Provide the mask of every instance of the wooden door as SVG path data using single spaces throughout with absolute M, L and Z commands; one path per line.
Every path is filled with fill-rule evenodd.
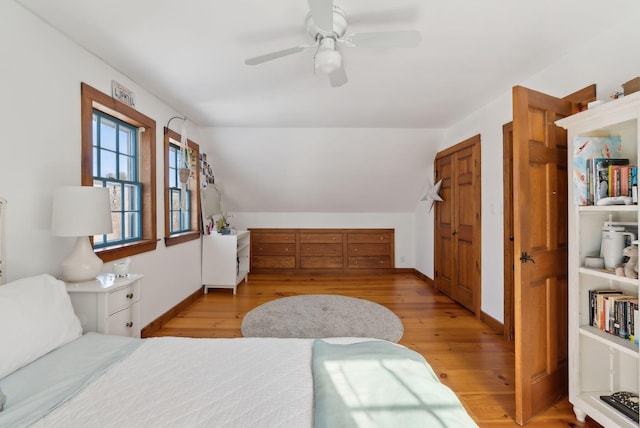
M 438 154 L 435 161 L 436 180 L 442 180 L 440 195 L 444 201 L 435 203 L 436 211 L 435 276 L 437 288 L 467 308 L 479 317 L 480 313 L 480 230 L 481 226 L 480 201 L 480 135 L 469 139 Z
M 572 113 L 572 103 L 521 87 L 514 87 L 513 92 L 514 243 L 515 263 L 514 270 L 516 409 L 516 422 L 523 425 L 536 414 L 566 395 L 568 362 L 567 341 L 567 187 L 568 183 L 567 164 L 567 144 L 566 131 L 554 125 L 555 121 Z

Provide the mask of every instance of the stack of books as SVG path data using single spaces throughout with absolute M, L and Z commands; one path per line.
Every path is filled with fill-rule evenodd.
M 576 137 L 574 141 L 573 166 L 574 200 L 577 205 L 597 205 L 599 200 L 603 198 L 617 196 L 631 196 L 633 203 L 638 203 L 637 186 L 637 166 L 630 164 L 629 159 L 621 158 L 621 139 L 617 137 Z
M 622 291 L 609 289 L 605 290 L 595 290 L 589 290 L 590 319 L 588 324 L 608 333 L 633 342 L 637 344 L 640 334 L 639 326 L 640 320 L 638 301 L 637 296 L 627 295 Z M 635 332 L 639 332 L 637 337 Z

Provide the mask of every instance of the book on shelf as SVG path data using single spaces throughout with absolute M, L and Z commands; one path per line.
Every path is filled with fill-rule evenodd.
M 594 327 L 600 330 L 627 340 L 637 343 L 636 333 L 640 321 L 638 314 L 638 300 L 637 296 L 627 295 L 621 290 L 608 290 L 589 290 L 589 324 Z
M 596 184 L 598 181 L 593 179 L 593 163 L 589 160 L 597 158 L 604 159 L 621 158 L 621 138 L 617 137 L 586 137 L 576 136 L 573 142 L 573 175 L 574 201 L 576 205 L 592 205 L 595 203 L 594 198 L 596 194 Z
M 633 169 L 637 167 L 630 165 L 611 165 L 608 167 L 609 171 L 608 196 L 632 196 L 631 187 L 632 189 L 632 182 L 634 175 Z M 637 171 L 635 174 L 637 178 Z
M 589 324 L 593 326 L 602 330 L 604 329 L 604 319 L 603 317 L 604 313 L 603 309 L 605 296 L 613 294 L 614 295 L 620 295 L 624 293 L 619 290 L 614 290 L 608 289 L 606 290 L 589 290 L 590 317 Z
M 593 171 L 592 178 L 594 182 L 593 204 L 597 204 L 600 199 L 613 196 L 621 196 L 620 194 L 615 195 L 616 189 L 619 193 L 620 187 L 620 166 L 629 166 L 629 160 L 620 158 L 595 158 L 590 160 L 591 166 L 591 171 Z

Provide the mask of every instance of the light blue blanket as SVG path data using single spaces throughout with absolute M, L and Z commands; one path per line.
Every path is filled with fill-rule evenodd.
M 378 427 L 401 428 L 423 427 L 436 428 L 442 427 L 459 428 L 477 426 L 467 413 L 454 393 L 440 381 L 421 355 L 406 348 L 384 341 L 370 341 L 344 345 L 327 343 L 321 340 L 315 340 L 313 350 L 314 415 L 314 428 Z
M 39 419 L 75 395 L 94 378 L 102 374 L 110 366 L 130 353 L 142 343 L 141 339 L 87 333 L 87 334 L 49 353 L 0 380 L 0 388 L 7 398 L 4 409 L 0 414 L 0 427 L 25 427 Z

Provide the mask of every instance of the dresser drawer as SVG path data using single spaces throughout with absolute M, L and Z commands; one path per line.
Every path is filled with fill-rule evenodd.
M 369 257 L 349 257 L 349 268 L 353 269 L 364 268 L 391 268 L 391 261 L 390 257 L 386 256 L 371 256 Z
M 295 243 L 295 233 L 280 233 L 276 232 L 272 233 L 264 232 L 252 232 L 251 238 L 252 242 L 259 243 Z
M 348 256 L 388 256 L 392 253 L 389 244 L 370 244 L 366 243 L 358 244 L 351 244 L 351 242 L 348 246 Z
M 107 303 L 107 311 L 109 315 L 126 308 L 132 305 L 132 303 L 139 301 L 139 282 L 135 282 L 129 286 L 109 293 Z
M 309 243 L 341 243 L 343 242 L 341 233 L 300 233 L 300 241 L 302 244 Z
M 252 246 L 252 252 L 254 256 L 267 255 L 295 255 L 296 251 L 294 250 L 296 249 L 295 244 L 289 244 L 267 243 L 254 243 Z
M 295 269 L 295 255 L 289 256 L 256 256 L 258 255 L 252 257 L 252 268 L 279 269 Z
M 342 244 L 321 244 L 301 243 L 301 257 L 312 256 L 342 256 Z
M 341 256 L 337 257 L 315 256 L 310 257 L 301 257 L 300 264 L 301 262 L 301 268 L 306 269 L 343 269 L 343 259 Z
M 348 244 L 357 243 L 383 243 L 387 244 L 391 243 L 391 234 L 386 232 L 381 232 L 377 233 L 352 233 L 348 234 Z
M 132 305 L 109 316 L 107 323 L 107 334 L 125 336 L 135 336 L 140 329 L 140 326 L 136 326 L 134 321 L 136 318 L 134 314 L 137 309 L 138 303 Z

